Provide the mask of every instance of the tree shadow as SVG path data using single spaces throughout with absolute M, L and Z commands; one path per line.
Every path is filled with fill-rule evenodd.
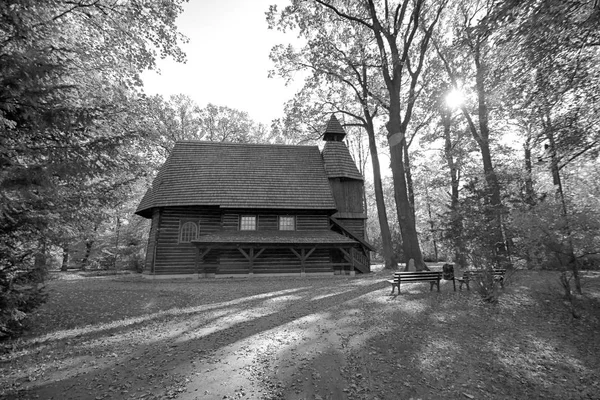
M 65 368 L 47 365 L 43 380 L 28 382 L 31 376 L 25 369 L 22 374 L 11 378 L 14 390 L 4 393 L 11 398 L 27 398 L 37 396 L 48 398 L 58 393 L 64 393 L 63 398 L 85 398 L 95 392 L 95 397 L 126 398 L 147 388 L 157 379 L 163 384 L 169 375 L 192 374 L 201 364 L 203 368 L 212 363 L 220 349 L 242 342 L 253 342 L 254 337 L 287 324 L 311 324 L 311 315 L 322 313 L 331 308 L 382 287 L 381 282 L 366 282 L 359 279 L 335 279 L 314 281 L 303 280 L 304 287 L 277 290 L 260 294 L 208 305 L 202 304 L 191 307 L 146 315 L 140 319 L 130 318 L 120 325 L 111 326 L 99 325 L 77 336 L 68 333 L 56 339 L 42 341 L 48 348 L 22 360 L 13 359 L 13 363 L 30 364 L 58 347 L 72 345 L 69 358 L 60 361 Z M 91 354 L 95 362 L 82 365 L 77 365 L 78 356 L 83 353 Z M 119 385 L 109 377 L 128 374 L 134 378 Z M 216 291 L 231 283 L 210 283 Z M 168 388 L 162 387 L 151 395 L 164 395 Z M 254 285 L 253 280 L 242 283 L 248 286 Z M 70 388 L 68 394 L 63 392 L 66 387 Z M 263 286 L 265 282 L 256 282 L 258 286 Z M 148 330 L 153 336 L 148 339 Z M 279 289 L 271 285 L 270 290 Z M 135 341 L 141 337 L 141 344 Z
M 259 298 L 250 296 L 214 303 L 203 309 L 196 303 L 182 313 L 166 315 L 139 324 L 101 332 L 101 338 L 91 335 L 73 343 L 73 349 L 93 349 L 96 366 L 85 370 L 76 368 L 49 371 L 39 383 L 21 381 L 21 390 L 15 386 L 10 398 L 46 398 L 64 392 L 63 398 L 122 398 L 259 398 L 386 399 L 409 398 L 433 399 L 486 398 L 593 398 L 600 384 L 596 378 L 600 372 L 600 325 L 592 319 L 581 321 L 571 319 L 561 300 L 548 294 L 539 279 L 551 282 L 550 276 L 524 274 L 506 288 L 497 306 L 482 304 L 475 291 L 453 292 L 451 284 L 443 284 L 440 292 L 429 292 L 429 285 L 409 284 L 400 296 L 390 297 L 388 284 L 375 278 L 298 281 L 289 286 L 268 282 L 268 291 L 256 288 Z M 76 363 L 77 351 L 62 361 Z M 226 286 L 216 283 L 210 290 L 221 291 Z M 44 363 L 45 352 L 32 360 Z M 592 295 L 591 308 L 598 307 Z
M 570 319 L 568 310 L 553 298 L 549 299 L 544 293 L 534 292 L 524 283 L 516 279 L 517 284 L 506 289 L 498 305 L 483 304 L 474 291 L 430 293 L 428 287 L 410 288 L 409 292 L 385 301 L 366 293 L 360 306 L 366 320 L 351 327 L 344 323 L 341 313 L 328 316 L 339 331 L 350 330 L 359 338 L 345 348 L 335 348 L 335 341 L 330 342 L 337 358 L 345 360 L 338 369 L 341 377 L 335 385 L 323 388 L 314 379 L 314 372 L 327 363 L 326 356 L 318 353 L 318 339 L 306 353 L 315 356 L 295 374 L 271 374 L 268 380 L 286 382 L 279 390 L 288 398 L 303 398 L 296 391 L 298 374 L 312 383 L 303 390 L 311 390 L 322 398 L 365 398 L 394 399 L 403 398 L 444 399 L 484 398 L 488 399 L 539 398 L 595 398 L 600 387 L 597 377 L 600 372 L 600 324 L 592 318 L 585 323 Z M 589 306 L 600 310 L 592 295 Z M 301 371 L 314 371 L 304 375 Z

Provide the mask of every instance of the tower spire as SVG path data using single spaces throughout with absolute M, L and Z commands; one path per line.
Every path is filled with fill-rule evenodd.
M 341 142 L 346 135 L 346 133 L 343 128 L 338 119 L 332 114 L 328 123 L 327 124 L 323 137 L 323 141 L 336 141 Z

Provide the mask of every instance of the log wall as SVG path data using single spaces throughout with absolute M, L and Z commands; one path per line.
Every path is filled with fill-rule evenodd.
M 219 274 L 247 274 L 249 270 L 249 261 L 238 249 L 226 250 L 211 250 L 199 263 L 198 269 L 196 265 L 197 250 L 192 243 L 179 243 L 180 225 L 188 220 L 199 223 L 199 235 L 222 230 L 239 230 L 239 215 L 257 215 L 257 230 L 278 231 L 278 215 L 294 215 L 296 219 L 296 230 L 301 231 L 329 230 L 329 218 L 327 213 L 268 210 L 259 210 L 253 213 L 246 210 L 222 210 L 218 208 L 196 207 L 170 207 L 163 210 L 153 218 L 150 236 L 154 247 L 148 246 L 147 260 L 152 267 L 151 271 L 156 274 L 192 274 L 200 272 L 213 272 Z M 300 273 L 302 264 L 299 258 L 288 248 L 279 248 L 275 249 L 267 249 L 254 261 L 253 270 L 254 274 L 273 273 Z M 337 250 L 323 249 L 316 249 L 305 262 L 305 272 L 332 272 L 332 253 Z M 157 255 L 152 259 L 153 254 Z
M 154 265 L 154 273 L 159 274 L 190 274 L 198 272 L 196 269 L 196 249 L 194 245 L 190 243 L 179 243 L 179 234 L 182 221 L 196 221 L 199 225 L 199 234 L 204 234 L 214 232 L 220 230 L 221 226 L 221 215 L 218 208 L 183 207 L 170 207 L 163 210 L 161 214 L 160 227 L 158 231 L 158 238 L 156 246 L 156 255 Z M 209 253 L 203 261 L 203 264 L 214 265 L 217 263 L 216 254 Z
M 364 213 L 363 201 L 364 203 L 363 194 L 363 182 L 359 180 L 335 178 L 336 179 L 329 179 L 338 212 Z
M 287 216 L 292 215 L 296 217 L 296 231 L 308 231 L 329 230 L 329 224 L 328 215 L 324 213 L 318 214 L 307 212 L 290 211 L 258 210 L 254 212 L 248 212 L 248 210 L 224 210 L 223 219 L 223 230 L 239 230 L 239 215 L 257 215 L 257 229 L 261 231 L 277 231 L 279 227 L 278 216 Z M 288 248 L 279 249 L 267 249 L 254 261 L 253 273 L 257 274 L 266 273 L 301 273 L 301 263 L 298 257 Z M 249 270 L 248 261 L 238 249 L 219 250 L 219 266 L 216 274 L 247 274 Z M 331 251 L 327 249 L 318 249 L 313 252 L 306 262 L 305 272 L 328 272 L 333 270 L 330 266 L 331 260 Z
M 148 238 L 148 243 L 146 252 L 145 265 L 145 270 L 149 272 L 154 272 L 154 259 L 156 247 L 156 242 L 158 229 L 160 222 L 160 216 L 161 210 L 157 208 L 153 210 L 150 232 Z
M 316 213 L 292 211 L 285 211 L 279 212 L 272 210 L 260 210 L 253 212 L 246 210 L 223 210 L 222 224 L 223 230 L 239 230 L 239 215 L 253 215 L 257 216 L 257 229 L 264 231 L 276 231 L 279 229 L 278 220 L 278 216 L 296 216 L 296 231 L 302 231 L 329 230 L 329 222 L 328 215 L 324 213 L 320 214 Z
M 253 274 L 278 273 L 300 273 L 302 268 L 300 259 L 288 248 L 274 248 L 272 249 L 265 249 L 258 258 L 254 261 L 253 270 Z M 239 250 L 235 249 L 220 251 L 220 262 L 217 274 L 247 274 L 249 271 L 248 261 Z M 305 264 L 305 273 L 324 272 L 329 272 L 333 271 L 331 264 L 331 249 L 316 249 L 310 256 Z
M 348 230 L 360 238 L 365 239 L 365 220 L 361 218 L 359 219 L 342 218 L 338 218 L 338 221 Z

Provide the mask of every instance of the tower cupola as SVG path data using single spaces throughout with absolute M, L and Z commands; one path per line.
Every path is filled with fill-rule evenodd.
M 332 115 L 326 127 L 323 137 L 323 141 L 335 141 L 340 142 L 345 138 L 346 134 L 342 126 L 336 117 Z

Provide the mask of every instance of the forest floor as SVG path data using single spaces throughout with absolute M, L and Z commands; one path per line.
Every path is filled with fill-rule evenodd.
M 388 271 L 378 271 L 366 276 L 348 277 L 267 278 L 182 281 L 145 280 L 139 276 L 85 277 L 75 274 L 63 274 L 48 283 L 49 300 L 32 317 L 31 328 L 22 339 L 3 344 L 4 352 L 0 356 L 0 399 L 414 399 L 600 399 L 600 272 L 584 274 L 584 296 L 577 299 L 578 318 L 573 318 L 570 307 L 563 302 L 556 272 L 522 271 L 512 276 L 497 305 L 482 304 L 476 291 L 453 291 L 452 282 L 442 281 L 441 292 L 430 292 L 428 283 L 403 284 L 401 296 L 389 296 Z

